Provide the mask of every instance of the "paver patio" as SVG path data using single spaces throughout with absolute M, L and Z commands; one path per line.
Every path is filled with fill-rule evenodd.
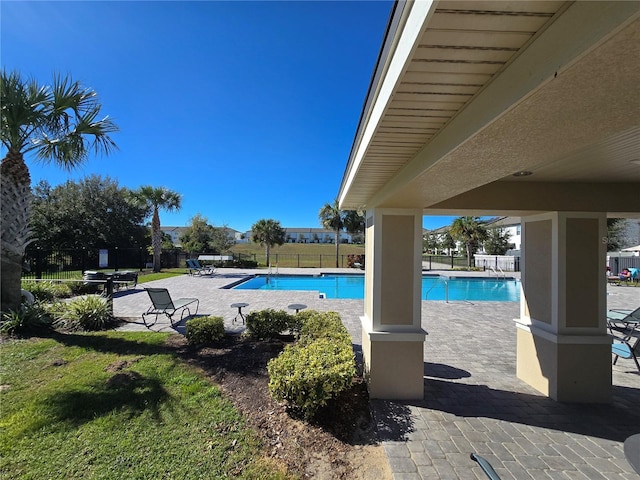
M 519 316 L 519 303 L 480 302 L 473 304 L 461 302 L 422 301 L 422 326 L 428 333 L 424 348 L 425 400 L 403 402 L 371 400 L 372 407 L 381 439 L 395 479 L 486 479 L 478 466 L 469 457 L 471 452 L 479 453 L 490 461 L 502 479 L 638 479 L 622 452 L 625 438 L 640 431 L 640 377 L 632 361 L 620 359 L 613 369 L 613 403 L 609 405 L 562 404 L 548 399 L 516 377 L 516 332 L 513 319 Z M 321 299 L 313 292 L 231 290 L 220 288 L 256 271 L 249 270 L 220 269 L 220 274 L 212 277 L 181 276 L 152 282 L 148 286 L 167 287 L 173 297 L 196 297 L 200 299 L 199 314 L 223 316 L 228 332 L 241 332 L 244 328 L 241 323 L 233 323 L 237 310 L 229 306 L 236 302 L 247 302 L 245 312 L 270 308 L 286 310 L 290 303 L 304 303 L 311 309 L 338 312 L 352 336 L 356 353 L 360 355 L 363 300 Z M 114 300 L 114 314 L 129 320 L 121 329 L 145 329 L 140 315 L 151 304 L 142 284 L 137 289 L 116 293 Z M 640 302 L 640 288 L 608 286 L 608 308 L 636 308 Z M 153 330 L 184 332 L 184 322 L 172 329 L 167 319 L 160 318 Z M 281 269 L 280 273 L 320 273 L 312 269 Z M 344 271 L 340 269 L 321 269 L 325 272 Z

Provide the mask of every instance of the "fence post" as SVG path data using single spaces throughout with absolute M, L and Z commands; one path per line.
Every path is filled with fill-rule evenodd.
M 113 280 L 110 276 L 106 278 L 105 287 L 105 292 L 109 309 L 112 315 L 113 315 Z
M 322 254 L 320 254 L 320 268 L 322 268 Z
M 42 254 L 40 247 L 37 247 L 36 252 L 35 266 L 36 274 L 36 279 L 42 279 L 42 257 L 41 252 Z
M 300 254 L 297 254 L 297 267 L 300 268 Z
M 452 252 L 451 257 L 451 269 L 455 268 L 454 267 L 454 257 Z

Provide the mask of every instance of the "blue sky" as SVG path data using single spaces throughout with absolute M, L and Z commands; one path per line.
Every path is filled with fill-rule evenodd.
M 243 232 L 261 218 L 275 218 L 285 227 L 319 227 L 318 210 L 337 195 L 390 12 L 391 1 L 249 2 L 242 1 L 38 2 L 1 1 L 1 66 L 48 84 L 55 72 L 67 74 L 98 91 L 104 110 L 121 128 L 113 137 L 120 149 L 108 157 L 95 157 L 70 173 L 27 157 L 33 184 L 44 178 L 53 186 L 94 174 L 115 178 L 121 186 L 134 189 L 142 185 L 163 186 L 182 194 L 182 209 L 177 213 L 161 212 L 162 225 L 185 226 L 195 214 L 202 214 L 215 226 L 225 225 Z M 433 228 L 449 224 L 454 217 L 425 217 L 425 227 Z

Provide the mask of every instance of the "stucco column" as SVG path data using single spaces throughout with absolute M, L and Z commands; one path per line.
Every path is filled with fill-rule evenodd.
M 389 209 L 367 210 L 366 228 L 365 311 L 361 318 L 363 330 L 362 339 L 365 374 L 368 379 L 370 397 L 385 399 L 422 399 L 424 392 L 424 342 L 426 333 L 421 327 L 422 224 L 422 214 L 421 210 Z
M 522 218 L 522 289 L 520 318 L 516 320 L 517 332 L 517 376 L 544 394 L 558 401 L 592 403 L 607 403 L 612 399 L 611 339 L 606 330 L 606 277 L 605 273 L 606 237 L 606 218 L 604 213 L 562 212 L 551 212 Z

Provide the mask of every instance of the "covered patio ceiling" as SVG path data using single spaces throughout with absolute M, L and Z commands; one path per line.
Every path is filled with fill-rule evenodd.
M 523 215 L 552 210 L 607 212 L 609 216 L 640 217 L 640 2 L 486 1 L 399 2 L 395 4 L 338 196 L 342 209 L 391 208 L 422 208 L 425 214 Z M 513 176 L 518 172 L 531 172 L 526 176 Z

